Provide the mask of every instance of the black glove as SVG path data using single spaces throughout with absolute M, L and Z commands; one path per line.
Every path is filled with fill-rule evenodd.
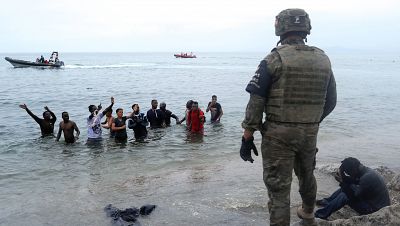
M 242 143 L 240 151 L 240 154 L 241 158 L 245 161 L 250 161 L 252 164 L 254 160 L 253 159 L 251 156 L 251 150 L 253 149 L 255 155 L 258 156 L 258 152 L 256 147 L 253 141 L 254 141 L 254 137 L 252 137 L 246 141 L 244 137 L 242 137 Z

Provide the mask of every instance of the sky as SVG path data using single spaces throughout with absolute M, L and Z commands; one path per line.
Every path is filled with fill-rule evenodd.
M 303 8 L 309 13 L 312 26 L 311 34 L 308 38 L 308 44 L 331 49 L 340 49 L 400 51 L 399 37 L 400 33 L 400 1 L 396 0 L 367 1 L 355 0 L 337 0 L 333 1 L 313 0 L 149 0 L 0 0 L 0 52 L 49 52 L 53 51 L 68 52 L 179 52 L 183 51 L 204 52 L 234 52 L 239 51 L 264 52 L 274 47 L 279 38 L 275 36 L 274 29 L 275 16 L 282 10 L 288 8 Z

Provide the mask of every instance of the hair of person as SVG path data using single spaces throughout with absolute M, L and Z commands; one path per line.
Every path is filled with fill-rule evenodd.
M 198 102 L 197 101 L 193 101 L 192 104 L 193 105 L 198 105 Z
M 138 106 L 138 104 L 134 103 L 136 104 L 134 104 L 131 106 L 132 110 L 133 110 L 135 106 Z
M 96 106 L 94 105 L 89 105 L 88 108 L 89 112 L 93 113 L 95 110 Z
M 44 115 L 48 112 L 51 113 L 48 111 L 44 111 L 42 115 L 43 115 L 44 118 L 46 116 Z
M 119 112 L 117 111 L 124 110 L 122 108 L 117 108 L 116 111 L 117 114 Z
M 188 102 L 187 100 L 186 106 L 187 108 L 191 108 L 192 104 L 193 104 L 193 100 L 189 100 Z
M 64 113 L 63 111 L 61 115 L 63 116 L 64 114 L 68 114 L 68 112 L 64 111 Z
M 217 96 L 216 95 L 212 95 L 212 98 L 217 98 Z
M 157 102 L 157 101 L 158 100 L 154 99 L 150 101 L 152 102 L 150 103 Z
M 358 171 L 359 167 L 361 164 L 359 160 L 353 157 L 347 157 L 349 158 L 345 158 L 341 163 L 342 163 L 341 168 L 344 171 L 349 174 L 353 173 Z

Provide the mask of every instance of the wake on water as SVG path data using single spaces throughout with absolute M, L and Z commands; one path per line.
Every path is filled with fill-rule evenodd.
M 91 65 L 75 64 L 65 65 L 64 68 L 69 69 L 95 69 L 112 68 L 130 68 L 147 67 L 151 67 L 155 65 L 155 64 L 150 63 L 146 64 L 142 63 L 124 63 L 120 64 L 116 64 L 100 65 Z

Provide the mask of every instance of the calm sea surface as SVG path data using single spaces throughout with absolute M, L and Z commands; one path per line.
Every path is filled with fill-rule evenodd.
M 0 60 L 0 113 L 2 117 L 0 128 L 0 225 L 110 225 L 110 219 L 106 218 L 103 207 L 110 203 L 121 208 L 146 204 L 157 204 L 157 209 L 148 217 L 139 219 L 142 225 L 264 225 L 268 222 L 267 205 L 267 192 L 262 180 L 261 157 L 257 157 L 254 164 L 243 162 L 238 155 L 242 130 L 240 126 L 249 96 L 244 89 L 265 53 L 199 53 L 197 59 L 175 59 L 172 53 L 61 53 L 60 58 L 66 65 L 64 69 L 16 69 L 4 60 Z M 400 129 L 400 55 L 371 53 L 357 54 L 331 54 L 330 55 L 337 83 L 338 101 L 336 109 L 320 126 L 317 161 L 317 179 L 319 183 L 319 195 L 329 193 L 336 185 L 327 179 L 321 168 L 336 166 L 344 157 L 353 156 L 372 167 L 385 166 L 398 171 L 400 159 L 399 141 Z M 119 106 L 129 113 L 132 103 L 139 103 L 143 112 L 148 110 L 152 99 L 167 102 L 167 108 L 180 117 L 184 116 L 185 104 L 188 99 L 197 100 L 203 111 L 214 93 L 225 111 L 220 124 L 212 125 L 206 122 L 204 138 L 187 136 L 183 125 L 175 125 L 164 130 L 150 132 L 151 139 L 148 143 L 119 145 L 108 137 L 108 131 L 103 130 L 104 143 L 95 147 L 86 145 L 86 121 L 88 105 L 101 103 L 104 107 L 108 106 L 111 95 L 115 97 L 114 111 Z M 17 106 L 24 102 L 36 115 L 41 116 L 44 106 L 48 106 L 57 116 L 57 126 L 61 119 L 61 112 L 69 111 L 71 120 L 76 122 L 81 131 L 81 136 L 78 142 L 72 145 L 65 145 L 62 138 L 58 143 L 52 138 L 41 139 L 39 127 L 27 113 Z M 1 54 L 2 59 L 6 56 L 28 60 L 34 59 L 41 54 Z M 299 205 L 300 201 L 294 180 L 292 196 L 292 206 Z M 256 144 L 260 145 L 260 135 L 256 134 Z

